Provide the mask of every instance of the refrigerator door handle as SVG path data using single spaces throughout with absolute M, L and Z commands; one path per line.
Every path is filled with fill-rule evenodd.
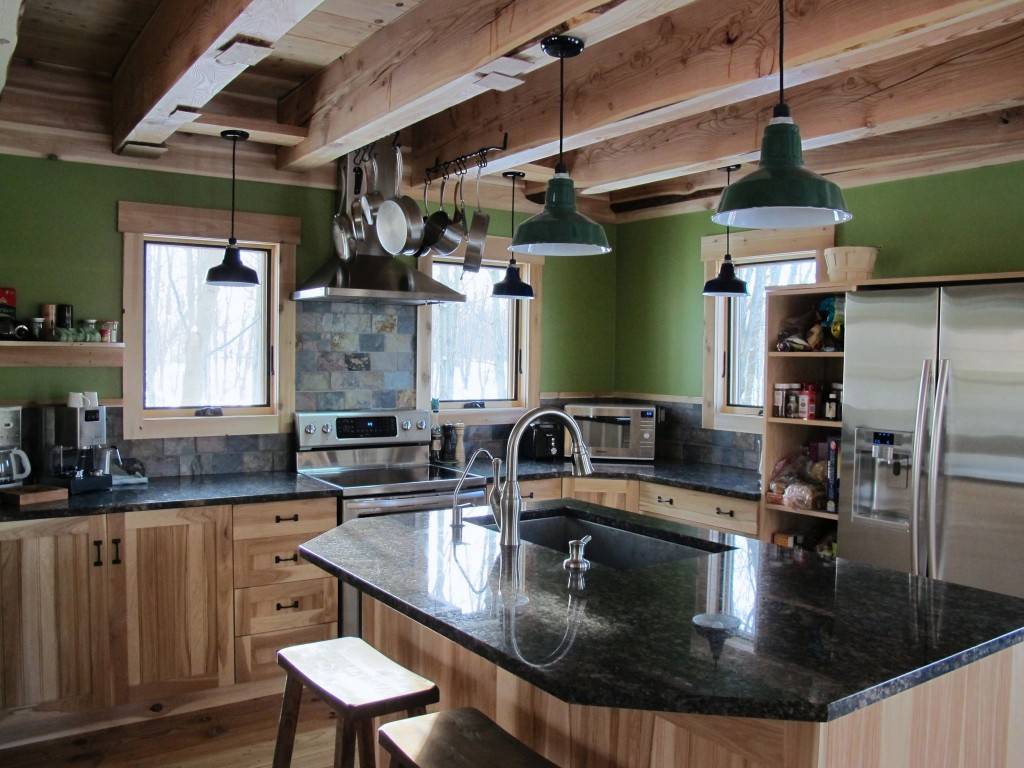
M 920 563 L 920 537 L 921 479 L 924 460 L 924 443 L 929 397 L 933 387 L 932 370 L 933 360 L 925 359 L 922 364 L 913 434 L 912 483 L 912 496 L 910 514 L 911 564 L 911 574 L 922 575 Z
M 927 570 L 930 577 L 937 578 L 939 572 L 937 511 L 938 507 L 938 482 L 941 463 L 941 440 L 947 400 L 950 365 L 949 359 L 941 359 L 939 363 L 935 404 L 932 417 L 928 483 L 927 518 L 928 554 Z

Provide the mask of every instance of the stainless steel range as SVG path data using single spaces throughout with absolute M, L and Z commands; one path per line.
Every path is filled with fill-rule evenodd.
M 298 472 L 339 489 L 339 523 L 343 524 L 355 518 L 449 508 L 461 472 L 453 468 L 429 463 L 429 412 L 400 410 L 395 411 L 325 412 L 300 412 L 296 414 L 298 452 L 296 458 Z M 341 588 L 341 631 L 343 635 L 360 635 L 359 591 L 342 583 Z M 465 504 L 478 505 L 485 503 L 486 477 L 469 474 L 459 500 Z

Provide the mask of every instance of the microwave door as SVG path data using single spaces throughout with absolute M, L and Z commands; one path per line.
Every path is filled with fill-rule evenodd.
M 590 449 L 593 456 L 603 456 L 607 455 L 620 456 L 630 449 L 630 430 L 632 418 L 623 416 L 581 415 L 573 416 L 580 427 L 585 443 Z M 571 444 L 567 441 L 566 448 Z

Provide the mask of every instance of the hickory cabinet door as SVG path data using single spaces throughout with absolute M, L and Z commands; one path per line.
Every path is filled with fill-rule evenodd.
M 51 711 L 77 711 L 101 707 L 110 702 L 106 578 L 107 557 L 105 516 L 92 516 L 0 523 L 0 709 L 35 708 Z
M 110 570 L 112 610 L 115 616 L 112 626 L 112 650 L 115 699 L 119 702 L 146 700 L 234 683 L 232 587 L 231 509 L 227 506 L 205 507 L 128 512 L 108 515 L 108 532 L 113 548 Z

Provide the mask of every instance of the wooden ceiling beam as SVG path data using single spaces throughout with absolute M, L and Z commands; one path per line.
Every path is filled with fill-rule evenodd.
M 530 67 L 530 62 L 513 55 L 577 16 L 602 5 L 602 0 L 425 0 L 421 4 L 370 37 L 305 83 L 282 101 L 279 118 L 282 123 L 303 124 L 308 115 L 309 137 L 297 146 L 279 151 L 279 167 L 292 170 L 316 167 L 495 87 L 518 85 L 518 75 Z M 501 135 L 488 136 L 485 147 L 501 141 Z
M 592 46 L 566 67 L 566 147 L 573 150 L 773 92 L 777 87 L 777 5 L 775 0 L 701 0 Z M 1024 3 L 1019 0 L 824 0 L 790 7 L 786 30 L 787 83 L 794 86 L 1024 18 Z M 556 154 L 558 129 L 558 71 L 553 66 L 527 75 L 523 86 L 508 92 L 490 92 L 440 114 L 416 127 L 414 166 L 429 164 L 435 156 L 455 156 L 507 130 L 511 147 L 492 161 L 488 169 L 494 173 Z
M 250 141 L 279 146 L 295 146 L 303 141 L 307 135 L 307 128 L 279 123 L 275 121 L 204 111 L 197 114 L 194 120 L 182 124 L 179 130 L 185 133 L 212 136 L 219 136 L 223 130 L 238 129 L 248 132 Z
M 205 105 L 243 71 L 269 54 L 273 43 L 319 5 L 319 0 L 162 0 L 131 47 L 114 77 L 113 100 L 113 149 L 119 152 L 127 143 L 160 144 L 185 123 L 194 120 Z
M 1016 161 L 1024 158 L 1024 106 L 964 118 L 957 120 L 812 150 L 805 153 L 807 163 L 844 187 L 850 187 Z M 716 208 L 725 179 L 720 171 L 709 171 L 658 183 L 610 193 L 611 204 L 618 222 L 645 219 Z M 639 207 L 646 199 L 651 205 Z
M 2 94 L 7 78 L 8 71 L 17 42 L 19 24 L 24 8 L 22 0 L 8 0 L 0 4 L 0 94 Z
M 908 129 L 1024 104 L 1024 21 L 941 46 L 937 46 L 789 90 L 786 95 L 802 134 L 805 150 Z M 758 159 L 762 130 L 771 116 L 774 95 L 715 110 L 701 115 L 632 134 L 575 152 L 571 164 L 578 188 L 595 194 L 715 169 L 734 162 L 752 162 Z

